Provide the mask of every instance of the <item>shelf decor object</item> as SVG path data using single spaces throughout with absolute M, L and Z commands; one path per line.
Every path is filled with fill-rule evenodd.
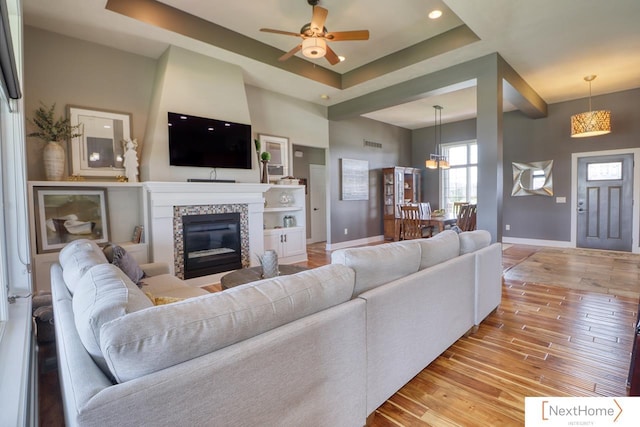
M 28 134 L 27 136 L 37 138 L 46 143 L 43 149 L 43 161 L 46 180 L 57 181 L 62 180 L 65 170 L 65 151 L 61 143 L 66 142 L 68 139 L 78 137 L 81 133 L 81 126 L 71 124 L 69 119 L 61 118 L 55 119 L 55 103 L 49 107 L 43 104 L 36 110 L 33 118 L 27 121 L 37 130 Z
M 271 155 L 267 166 L 268 174 L 268 179 L 271 181 L 276 181 L 289 175 L 289 138 L 262 134 L 258 135 L 259 144 L 257 144 L 262 153 L 267 152 Z M 264 156 L 260 158 L 264 161 Z
M 611 112 L 608 110 L 599 110 L 593 111 L 591 103 L 591 82 L 598 76 L 594 75 L 584 76 L 584 80 L 589 83 L 589 111 L 581 113 L 571 116 L 571 137 L 576 138 L 589 137 L 607 134 L 611 132 Z
M 69 106 L 69 114 L 71 125 L 81 125 L 83 130 L 81 134 L 71 138 L 71 149 L 72 171 L 74 175 L 97 177 L 113 177 L 126 175 L 125 164 L 125 148 L 122 142 L 131 140 L 131 113 L 116 112 Z
M 107 207 L 107 197 L 105 188 L 77 187 L 34 187 L 34 200 L 36 223 L 36 237 L 38 253 L 43 253 L 57 251 L 73 240 L 82 239 L 94 240 L 99 244 L 109 242 Z

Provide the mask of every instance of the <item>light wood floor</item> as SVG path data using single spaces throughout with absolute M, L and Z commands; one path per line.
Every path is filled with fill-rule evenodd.
M 503 251 L 503 266 L 505 273 L 502 304 L 480 326 L 476 332 L 459 340 L 379 408 L 372 422 L 372 426 L 520 426 L 524 424 L 524 396 L 626 396 L 626 382 L 638 303 L 637 294 L 640 289 L 640 255 L 618 254 L 612 252 L 563 250 L 549 258 L 538 259 L 536 268 L 515 269 L 538 252 L 542 248 L 513 245 Z M 40 375 L 40 420 L 42 426 L 63 426 L 56 370 L 49 370 Z M 608 286 L 594 290 L 553 285 L 555 283 L 575 283 L 577 277 L 587 279 L 590 271 L 596 271 L 606 258 Z M 330 255 L 321 243 L 308 246 L 309 262 L 300 264 L 315 267 L 330 263 Z M 616 283 L 625 283 L 624 289 L 616 289 Z

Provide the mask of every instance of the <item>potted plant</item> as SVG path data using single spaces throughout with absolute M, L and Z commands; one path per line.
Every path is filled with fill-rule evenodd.
M 269 162 L 271 158 L 271 154 L 270 153 L 265 151 L 261 153 L 261 161 L 263 165 L 263 167 L 261 183 L 267 183 L 269 182 L 268 173 L 268 162 Z
M 30 133 L 26 136 L 37 138 L 45 142 L 43 153 L 44 167 L 47 180 L 61 180 L 64 174 L 65 158 L 65 153 L 64 149 L 60 143 L 82 135 L 79 125 L 71 126 L 69 118 L 54 118 L 55 107 L 55 103 L 49 107 L 43 104 L 35 111 L 33 118 L 28 120 L 31 125 L 36 128 L 36 131 Z

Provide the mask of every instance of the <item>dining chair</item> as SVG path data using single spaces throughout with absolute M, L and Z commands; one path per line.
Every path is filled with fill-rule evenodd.
M 460 211 L 456 224 L 461 231 L 472 231 L 476 229 L 476 223 L 477 205 L 473 204 L 468 204 L 461 206 Z
M 458 217 L 460 212 L 461 207 L 469 204 L 469 202 L 463 201 L 453 202 L 453 212 L 456 217 Z
M 427 220 L 431 218 L 432 210 L 429 202 L 423 202 L 418 204 L 419 208 L 420 220 Z M 422 229 L 421 232 L 422 237 L 432 237 L 436 228 L 434 225 L 429 225 L 421 224 Z
M 400 205 L 402 221 L 401 224 L 401 234 L 400 239 L 405 240 L 422 238 L 422 230 L 420 216 L 419 206 L 415 205 Z

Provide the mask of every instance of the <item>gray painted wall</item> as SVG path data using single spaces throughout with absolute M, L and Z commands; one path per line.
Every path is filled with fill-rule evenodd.
M 329 137 L 330 143 L 329 170 L 331 174 L 331 185 L 329 190 L 331 201 L 331 211 L 330 215 L 331 229 L 328 235 L 332 244 L 381 235 L 383 230 L 382 213 L 382 191 L 381 186 L 382 178 L 381 169 L 385 166 L 411 166 L 411 131 L 365 118 L 355 118 L 329 122 Z M 369 201 L 341 201 L 340 158 L 364 160 L 369 161 Z M 364 140 L 382 143 L 382 148 L 364 147 Z M 344 228 L 348 229 L 348 234 L 344 234 Z
M 127 112 L 132 114 L 132 136 L 142 143 L 144 139 L 149 105 L 156 67 L 156 60 L 30 27 L 25 25 L 24 37 L 25 43 L 24 92 L 26 118 L 31 118 L 42 101 L 48 106 L 56 102 L 57 116 L 66 116 L 66 105 L 73 105 L 104 110 Z M 27 143 L 28 180 L 45 180 L 42 164 L 42 144 L 29 137 Z M 68 160 L 67 173 L 71 172 Z
M 548 117 L 535 120 L 528 119 L 518 112 L 512 112 L 505 115 L 504 126 L 504 187 L 503 224 L 511 225 L 511 231 L 502 230 L 505 237 L 512 237 L 558 241 L 570 241 L 571 233 L 570 225 L 571 211 L 575 208 L 575 204 L 571 199 L 571 153 L 577 153 L 640 147 L 640 88 L 591 98 L 593 109 L 610 109 L 612 116 L 612 132 L 608 135 L 586 138 L 570 138 L 570 116 L 588 110 L 588 98 L 549 105 Z M 554 197 L 536 196 L 512 197 L 512 162 L 528 162 L 554 159 L 553 172 Z M 567 204 L 559 204 L 555 201 L 558 196 L 567 198 Z
M 570 137 L 570 116 L 588 110 L 588 99 L 581 99 L 549 105 L 547 118 L 532 119 L 517 111 L 506 113 L 504 117 L 503 141 L 503 183 L 502 232 L 504 237 L 560 241 L 570 241 L 571 233 L 570 227 L 571 211 L 575 207 L 571 197 L 571 153 L 609 150 L 640 147 L 640 97 L 640 88 L 591 98 L 594 109 L 610 109 L 612 114 L 612 134 L 595 137 L 574 139 Z M 536 196 L 512 197 L 512 162 L 530 162 L 554 159 L 553 172 L 554 197 Z M 434 128 L 415 129 L 412 134 L 412 150 L 413 166 L 423 168 L 423 199 L 436 206 L 438 199 L 438 172 L 424 169 L 424 160 L 434 149 Z M 443 125 L 442 143 L 469 140 L 476 137 L 476 120 L 472 119 Z M 556 204 L 556 197 L 566 197 L 567 204 Z M 503 230 L 506 223 L 512 227 L 510 231 Z

